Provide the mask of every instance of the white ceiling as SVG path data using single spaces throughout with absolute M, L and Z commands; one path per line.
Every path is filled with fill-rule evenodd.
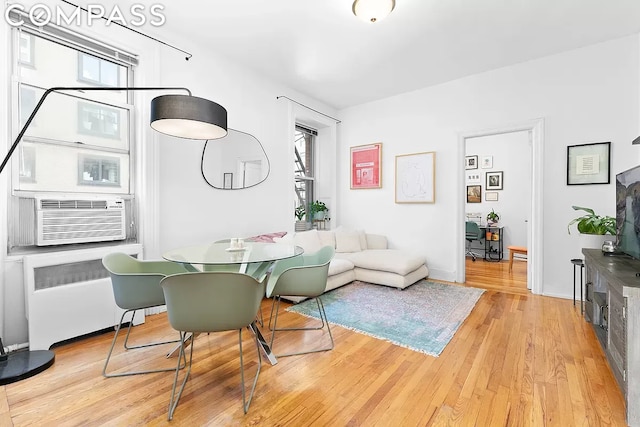
M 389 17 L 375 24 L 363 22 L 351 13 L 352 0 L 175 0 L 164 2 L 166 21 L 157 37 L 170 44 L 173 32 L 190 40 L 197 37 L 217 52 L 338 109 L 355 105 L 501 67 L 640 32 L 640 0 L 396 0 L 396 7 Z M 178 46 L 188 51 L 190 46 Z

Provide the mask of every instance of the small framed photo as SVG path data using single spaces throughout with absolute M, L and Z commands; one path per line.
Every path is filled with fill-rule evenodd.
M 233 181 L 233 174 L 231 173 L 224 173 L 223 176 L 223 188 L 226 189 L 232 189 Z
M 481 159 L 481 167 L 484 169 L 488 169 L 493 168 L 493 157 L 491 156 L 483 156 Z
M 492 191 L 486 191 L 485 194 L 485 201 L 498 201 L 498 192 Z
M 472 155 L 470 156 L 466 156 L 465 159 L 465 169 L 469 170 L 470 169 L 477 169 L 478 167 L 478 156 L 476 155 Z
M 466 180 L 467 178 L 467 184 L 480 184 L 481 182 L 481 174 L 477 172 L 469 172 L 471 173 L 467 173 Z
M 486 172 L 486 187 L 485 187 L 487 191 L 492 190 L 503 190 L 503 171 L 498 172 Z
M 597 143 L 575 145 L 567 147 L 567 185 L 602 184 L 610 184 L 610 148 L 611 142 Z
M 482 200 L 481 195 L 481 185 L 469 185 L 471 186 L 467 186 L 467 203 L 481 203 Z

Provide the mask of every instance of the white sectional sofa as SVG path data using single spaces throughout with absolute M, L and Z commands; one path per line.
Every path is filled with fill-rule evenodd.
M 356 231 L 344 230 L 339 228 L 335 230 L 312 230 L 286 235 L 273 241 L 293 243 L 303 248 L 306 253 L 312 253 L 327 245 L 334 247 L 336 251 L 335 257 L 330 264 L 326 292 L 356 280 L 403 289 L 428 276 L 428 270 L 425 257 L 409 251 L 388 248 L 385 236 Z M 290 296 L 290 300 L 297 301 L 301 300 Z

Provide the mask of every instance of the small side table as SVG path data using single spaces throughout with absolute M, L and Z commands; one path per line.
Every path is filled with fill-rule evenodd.
M 577 267 L 580 266 L 580 294 L 581 314 L 585 313 L 584 312 L 583 286 L 583 274 L 584 264 L 583 259 L 577 258 L 575 259 L 571 259 L 571 263 L 573 264 L 574 270 L 574 276 L 573 299 L 573 304 L 575 307 L 576 295 L 576 283 L 577 285 L 576 277 Z

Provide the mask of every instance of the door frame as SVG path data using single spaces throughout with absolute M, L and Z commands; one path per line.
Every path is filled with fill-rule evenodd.
M 465 197 L 466 193 L 465 180 L 465 171 L 466 139 L 473 138 L 525 131 L 529 132 L 531 144 L 531 192 L 532 196 L 530 218 L 531 222 L 528 228 L 528 267 L 527 282 L 533 294 L 543 294 L 543 260 L 542 256 L 543 240 L 543 165 L 544 143 L 544 118 L 539 118 L 528 121 L 501 127 L 463 133 L 458 136 L 458 194 L 456 207 L 457 213 L 457 220 L 456 271 L 456 282 L 464 283 L 466 278 L 464 232 L 465 218 Z

